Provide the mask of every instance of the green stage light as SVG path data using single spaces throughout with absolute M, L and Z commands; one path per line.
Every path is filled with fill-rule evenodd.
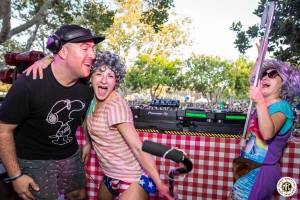
M 226 115 L 225 119 L 232 120 L 245 120 L 246 118 L 246 116 L 232 115 Z
M 187 117 L 202 118 L 207 118 L 207 114 L 203 113 L 196 113 L 186 112 L 185 115 Z

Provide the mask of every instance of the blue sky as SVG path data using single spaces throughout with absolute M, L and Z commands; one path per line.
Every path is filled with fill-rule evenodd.
M 256 24 L 260 24 L 260 18 L 253 14 L 253 12 L 258 6 L 259 0 L 174 0 L 175 4 L 175 11 L 179 16 L 188 17 L 192 20 L 191 31 L 190 30 L 191 36 L 190 37 L 193 42 L 192 48 L 186 49 L 186 54 L 193 52 L 200 54 L 218 56 L 230 60 L 238 59 L 239 53 L 234 47 L 235 33 L 229 30 L 229 28 L 233 22 L 241 21 L 245 29 L 249 26 Z M 255 60 L 257 55 L 256 48 L 255 46 L 247 51 L 246 55 L 252 60 Z

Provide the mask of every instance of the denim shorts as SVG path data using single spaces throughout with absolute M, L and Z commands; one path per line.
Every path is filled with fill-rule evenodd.
M 68 158 L 60 160 L 32 160 L 18 159 L 22 172 L 27 175 L 33 178 L 33 179 L 39 186 L 40 190 L 36 192 L 35 190 L 30 189 L 36 199 L 41 200 L 54 200 L 58 199 L 59 194 L 66 194 L 72 191 L 78 190 L 86 187 L 86 178 L 84 164 L 80 162 L 81 158 L 81 149 L 79 148 L 75 154 Z

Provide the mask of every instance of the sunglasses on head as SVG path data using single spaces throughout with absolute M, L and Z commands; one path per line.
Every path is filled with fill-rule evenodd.
M 265 78 L 263 77 L 267 76 L 272 79 L 276 78 L 276 76 L 279 76 L 280 77 L 279 73 L 275 70 L 274 70 L 267 72 L 268 71 L 264 71 L 261 75 L 261 78 Z

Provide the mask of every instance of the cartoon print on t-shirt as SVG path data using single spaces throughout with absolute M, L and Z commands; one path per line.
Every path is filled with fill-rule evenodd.
M 50 137 L 49 138 L 53 139 L 52 142 L 53 144 L 62 145 L 66 144 L 72 141 L 73 137 L 69 136 L 71 132 L 70 125 L 69 127 L 69 122 L 73 121 L 75 119 L 71 117 L 72 113 L 79 111 L 81 111 L 85 106 L 85 104 L 79 100 L 76 100 L 72 101 L 68 99 L 65 100 L 57 101 L 52 107 L 50 111 L 47 116 L 46 120 L 48 123 L 53 124 L 59 123 L 61 124 L 59 129 L 58 130 L 55 135 L 48 136 Z
M 260 163 L 263 161 L 267 151 L 268 147 L 268 146 L 265 140 L 263 139 L 259 130 L 259 127 L 258 122 L 256 118 L 252 116 L 250 120 L 249 125 L 248 131 L 246 136 L 247 140 L 247 143 L 244 152 L 244 157 Z

